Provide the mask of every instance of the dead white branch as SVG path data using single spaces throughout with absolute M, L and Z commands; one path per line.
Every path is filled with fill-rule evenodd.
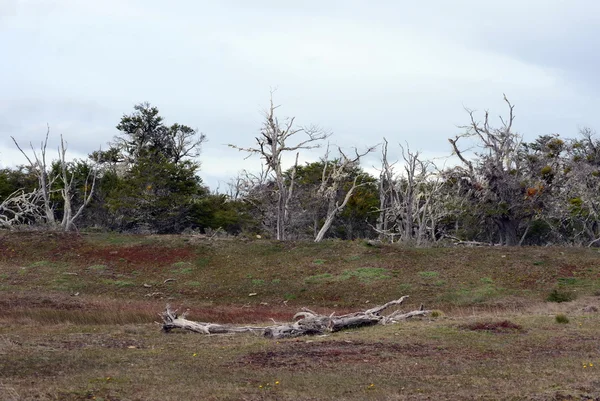
M 25 225 L 29 222 L 35 222 L 39 217 L 44 215 L 44 211 L 41 205 L 40 199 L 42 196 L 41 191 L 37 190 L 28 193 L 21 189 L 9 195 L 0 205 L 0 228 L 12 229 L 16 227 Z
M 240 327 L 210 323 L 196 322 L 185 319 L 186 314 L 185 313 L 180 316 L 167 305 L 166 310 L 161 315 L 163 322 L 163 331 L 168 332 L 175 328 L 177 328 L 203 334 L 219 334 L 236 333 L 254 331 L 261 331 L 265 328 L 257 327 Z
M 225 334 L 247 332 L 262 333 L 265 337 L 275 339 L 288 338 L 309 335 L 320 335 L 347 329 L 367 326 L 393 324 L 417 316 L 425 316 L 431 311 L 425 310 L 422 306 L 417 310 L 407 312 L 396 310 L 386 316 L 381 313 L 391 307 L 401 305 L 409 296 L 404 296 L 398 299 L 370 309 L 338 316 L 333 313 L 329 315 L 321 315 L 308 309 L 304 309 L 296 314 L 293 318 L 294 322 L 263 327 L 251 326 L 242 326 L 224 325 L 212 323 L 196 322 L 185 319 L 185 314 L 180 316 L 167 305 L 166 311 L 161 314 L 163 321 L 163 330 L 168 332 L 174 329 L 181 329 L 204 334 Z

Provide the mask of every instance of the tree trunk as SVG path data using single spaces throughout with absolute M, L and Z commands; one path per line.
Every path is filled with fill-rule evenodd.
M 397 310 L 387 315 L 381 313 L 390 307 L 402 304 L 408 296 L 404 296 L 398 299 L 370 309 L 339 316 L 334 314 L 326 315 L 320 315 L 308 309 L 304 309 L 293 317 L 294 322 L 264 327 L 252 326 L 236 326 L 211 323 L 196 322 L 185 319 L 185 315 L 180 316 L 167 305 L 166 311 L 161 314 L 163 321 L 163 331 L 168 332 L 176 328 L 204 334 L 225 334 L 247 332 L 259 332 L 265 337 L 274 339 L 287 338 L 309 335 L 325 334 L 351 328 L 355 328 L 380 324 L 384 325 L 397 323 L 415 316 L 426 316 L 430 311 L 424 310 L 422 304 L 419 309 L 408 312 Z
M 500 231 L 500 235 L 502 240 L 502 244 L 508 246 L 517 246 L 519 243 L 518 233 L 519 223 L 518 221 L 511 219 L 501 219 L 496 222 Z
M 331 226 L 335 218 L 335 213 L 330 213 L 326 218 L 322 226 L 318 232 L 315 238 L 314 242 L 319 242 L 323 240 L 326 233 L 327 233 Z
M 277 240 L 285 240 L 285 226 L 284 217 L 285 213 L 284 196 L 284 188 L 280 184 L 277 205 L 277 223 L 276 232 Z

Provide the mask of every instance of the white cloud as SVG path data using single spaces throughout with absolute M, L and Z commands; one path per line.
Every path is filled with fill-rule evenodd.
M 459 132 L 466 119 L 463 106 L 499 114 L 504 112 L 503 92 L 516 104 L 516 129 L 530 137 L 551 132 L 574 136 L 578 124 L 600 125 L 596 111 L 600 104 L 592 83 L 600 62 L 582 50 L 588 38 L 600 37 L 599 3 L 581 0 L 570 2 L 551 0 L 489 2 L 464 0 L 435 0 L 425 3 L 355 0 L 287 2 L 264 0 L 249 3 L 241 0 L 207 1 L 110 0 L 106 1 L 70 0 L 0 0 L 0 52 L 8 62 L 0 63 L 0 132 L 1 160 L 13 160 L 14 151 L 6 139 L 11 134 L 28 141 L 42 137 L 47 122 L 55 134 L 64 134 L 74 151 L 84 155 L 112 138 L 121 114 L 130 112 L 135 103 L 147 100 L 159 107 L 167 122 L 188 124 L 208 134 L 209 142 L 204 146 L 202 176 L 225 181 L 241 168 L 258 168 L 260 161 L 244 162 L 242 155 L 225 146 L 228 142 L 250 147 L 261 123 L 261 111 L 267 104 L 270 86 L 280 87 L 275 96 L 281 115 L 296 116 L 299 125 L 315 123 L 334 133 L 331 142 L 345 147 L 373 145 L 386 136 L 390 142 L 405 142 L 427 154 L 449 154 L 447 138 Z M 308 153 L 305 160 L 318 160 L 318 154 Z M 568 55 L 569 63 L 560 59 L 562 54 Z

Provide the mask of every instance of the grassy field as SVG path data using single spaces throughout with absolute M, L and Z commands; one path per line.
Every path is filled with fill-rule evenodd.
M 0 233 L 0 400 L 402 400 L 406 399 L 457 400 L 471 399 L 600 400 L 600 253 L 594 249 L 564 248 L 406 248 L 390 245 L 374 247 L 360 241 L 312 243 L 218 240 L 179 236 L 133 236 L 110 234 Z M 189 319 L 222 323 L 268 323 L 273 319 L 287 322 L 301 306 L 325 313 L 359 310 L 410 294 L 407 310 L 423 305 L 438 311 L 435 316 L 394 325 L 351 330 L 326 336 L 274 341 L 251 334 L 208 336 L 180 332 L 162 333 L 157 321 L 166 304 L 189 312 Z

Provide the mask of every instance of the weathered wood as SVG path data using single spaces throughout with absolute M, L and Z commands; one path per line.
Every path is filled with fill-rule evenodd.
M 167 305 L 166 310 L 161 315 L 163 321 L 163 325 L 162 327 L 163 331 L 168 332 L 176 328 L 204 334 L 218 334 L 235 333 L 253 331 L 261 331 L 265 329 L 262 327 L 242 327 L 216 324 L 212 323 L 196 322 L 185 319 L 185 313 L 180 316 Z
M 398 299 L 370 309 L 338 316 L 333 313 L 329 315 L 321 315 L 306 308 L 296 314 L 293 318 L 294 322 L 274 325 L 265 327 L 224 325 L 212 323 L 196 322 L 185 319 L 185 315 L 179 316 L 167 306 L 166 311 L 161 314 L 163 321 L 163 331 L 168 332 L 174 329 L 181 329 L 204 334 L 222 334 L 248 332 L 260 333 L 265 337 L 274 339 L 289 338 L 310 335 L 317 335 L 331 333 L 346 329 L 383 324 L 381 325 L 392 324 L 417 316 L 426 316 L 430 311 L 424 309 L 422 305 L 419 310 L 407 312 L 396 310 L 388 315 L 380 315 L 388 308 L 402 304 L 409 296 L 404 296 Z

